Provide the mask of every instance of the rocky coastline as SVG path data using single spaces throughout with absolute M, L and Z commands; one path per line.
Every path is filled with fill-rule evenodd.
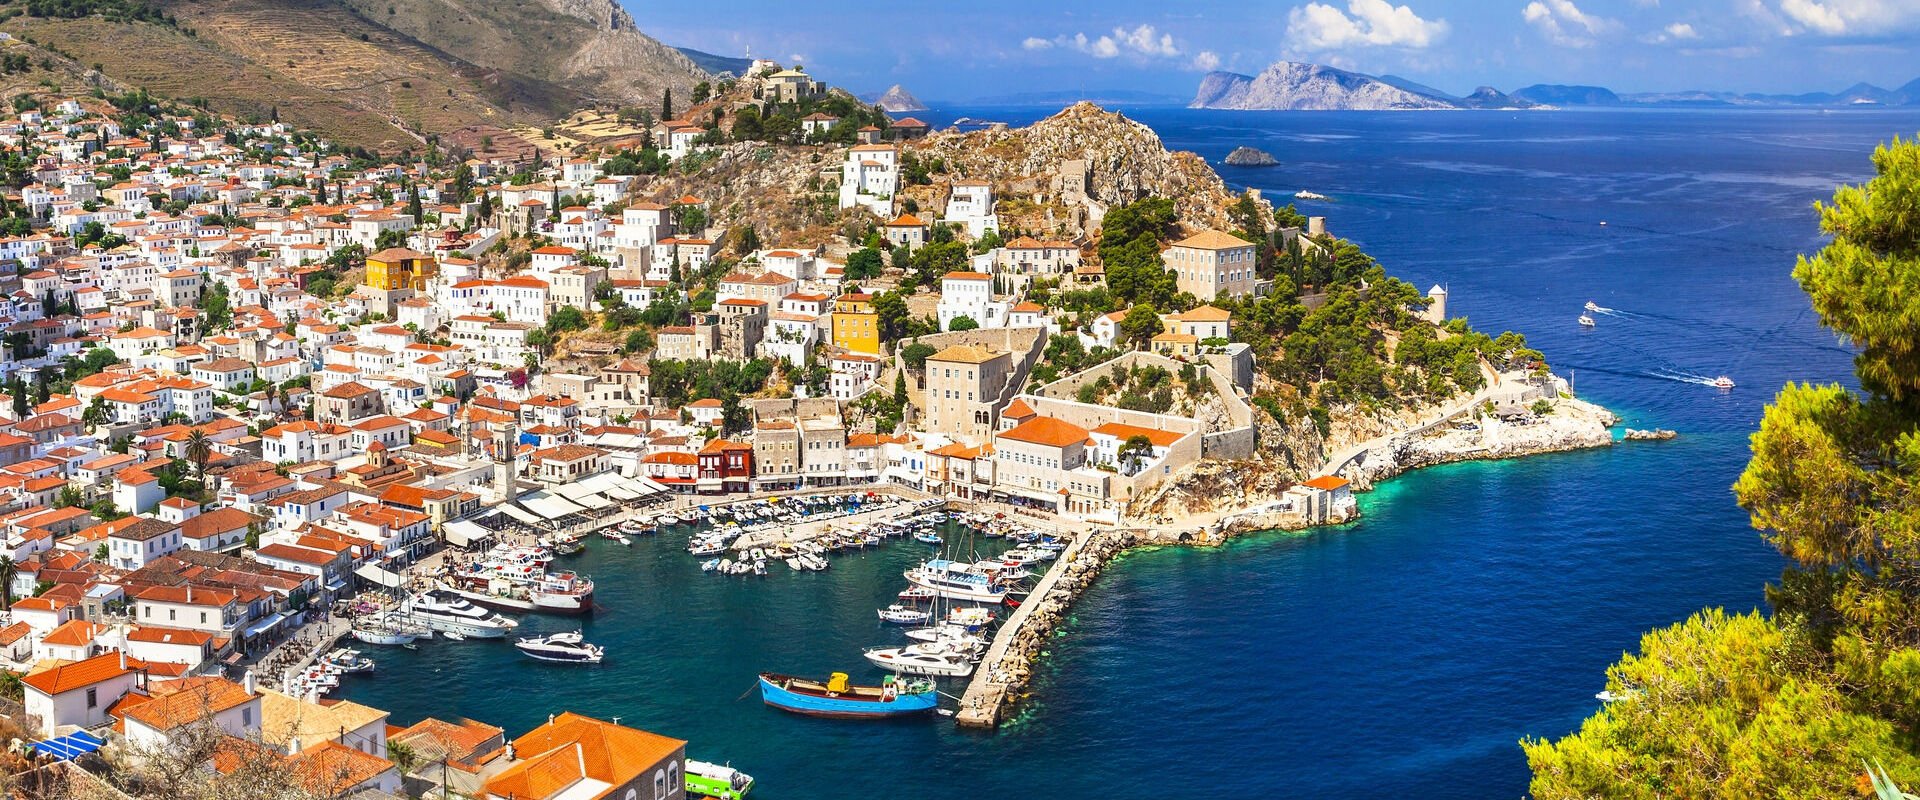
M 1207 525 L 1100 528 L 1080 534 L 1001 633 L 1008 640 L 996 642 L 964 696 L 958 718 L 962 726 L 992 728 L 1027 697 L 1036 658 L 1044 654 L 1054 633 L 1082 592 L 1089 588 L 1113 558 L 1133 548 L 1156 546 L 1217 546 L 1236 536 L 1271 530 L 1296 530 L 1351 521 L 1353 515 L 1341 515 L 1319 524 L 1294 510 L 1240 512 Z M 1610 429 L 1619 419 L 1603 407 L 1564 396 L 1552 402 L 1552 412 L 1527 418 L 1524 423 L 1477 422 L 1465 425 L 1443 424 L 1405 434 L 1385 437 L 1339 464 L 1328 464 L 1330 470 L 1350 480 L 1354 489 L 1363 492 L 1390 478 L 1417 468 L 1461 461 L 1500 459 L 1611 446 L 1615 442 Z

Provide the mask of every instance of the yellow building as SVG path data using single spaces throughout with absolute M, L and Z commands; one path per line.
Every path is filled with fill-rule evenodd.
M 431 256 L 408 249 L 395 247 L 367 256 L 365 284 L 371 288 L 384 290 L 413 289 L 417 291 L 424 290 L 426 281 L 437 273 L 437 265 Z
M 852 293 L 836 298 L 832 320 L 832 336 L 834 345 L 847 351 L 877 356 L 881 354 L 878 317 L 873 305 L 871 295 Z

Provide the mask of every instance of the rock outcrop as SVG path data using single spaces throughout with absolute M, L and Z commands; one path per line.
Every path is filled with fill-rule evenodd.
M 1382 110 L 1447 109 L 1459 107 L 1447 100 L 1402 89 L 1372 77 L 1321 65 L 1283 61 L 1273 64 L 1255 77 L 1217 71 L 1204 76 L 1191 107 L 1238 110 Z
M 1242 146 L 1237 148 L 1224 159 L 1223 163 L 1230 166 L 1259 167 L 1277 166 L 1280 162 L 1270 154 L 1251 147 Z

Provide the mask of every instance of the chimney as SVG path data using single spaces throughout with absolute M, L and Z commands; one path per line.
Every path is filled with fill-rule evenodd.
M 256 694 L 256 681 L 254 673 L 250 668 L 244 672 L 242 680 L 242 687 L 244 692 L 250 696 Z
M 119 669 L 123 671 L 127 670 L 128 666 L 127 661 L 126 651 L 124 647 L 124 639 L 123 642 L 123 648 L 118 651 Z

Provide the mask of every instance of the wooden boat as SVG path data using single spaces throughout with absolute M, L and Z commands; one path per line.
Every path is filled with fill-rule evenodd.
M 763 700 L 767 705 L 803 715 L 837 718 L 877 718 L 907 716 L 929 712 L 937 707 L 938 695 L 930 681 L 903 680 L 888 675 L 880 686 L 851 686 L 845 673 L 834 673 L 826 682 L 763 672 L 758 678 Z

